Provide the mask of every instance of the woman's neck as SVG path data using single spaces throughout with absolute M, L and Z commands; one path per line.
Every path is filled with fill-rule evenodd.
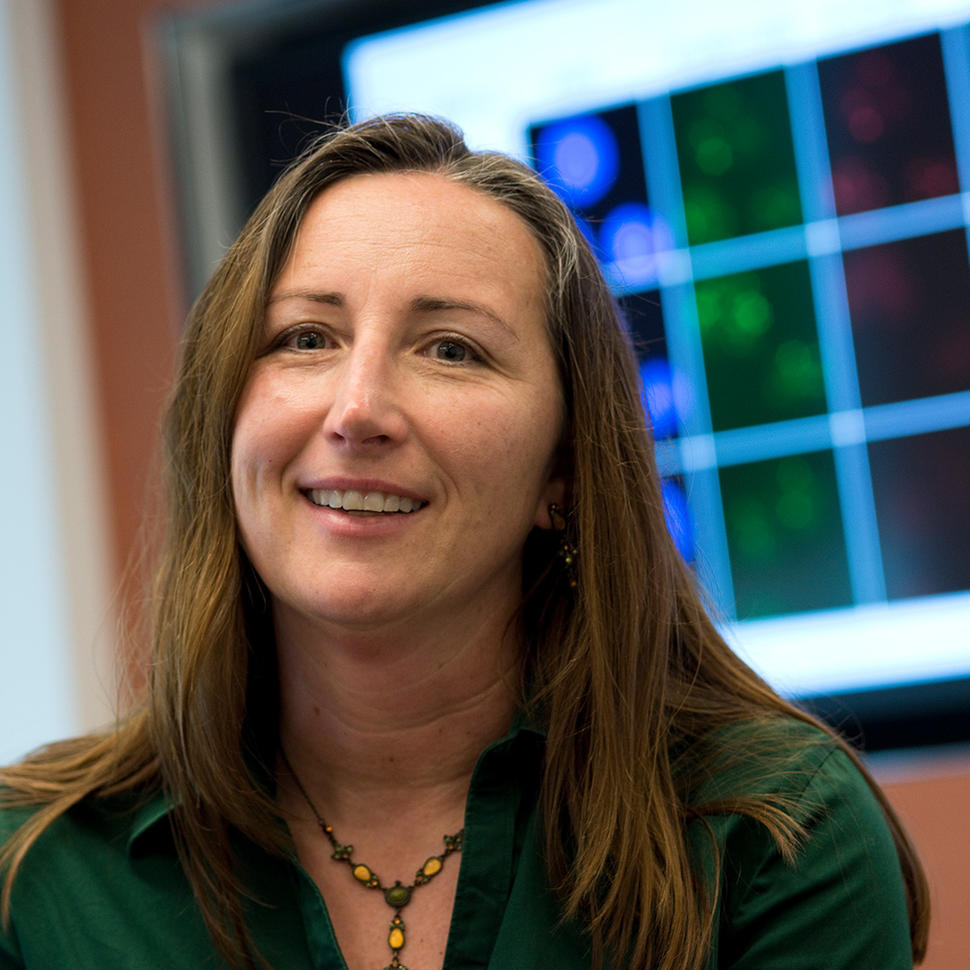
M 337 830 L 400 823 L 403 814 L 423 815 L 460 820 L 471 775 L 480 752 L 507 731 L 516 706 L 520 649 L 504 629 L 489 621 L 471 634 L 451 630 L 348 633 L 322 632 L 283 614 L 276 619 L 281 699 L 280 739 L 289 760 L 320 811 Z

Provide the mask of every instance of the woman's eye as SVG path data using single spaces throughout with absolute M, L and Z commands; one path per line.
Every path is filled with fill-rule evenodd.
M 475 355 L 467 345 L 454 340 L 443 339 L 435 342 L 432 346 L 433 357 L 451 363 L 462 363 L 474 359 Z
M 327 334 L 319 329 L 294 327 L 284 332 L 277 337 L 274 344 L 278 348 L 301 351 L 310 351 L 327 349 L 329 339 Z
M 302 331 L 295 335 L 293 339 L 293 346 L 299 350 L 312 350 L 323 349 L 326 344 L 326 340 L 323 334 L 316 331 Z

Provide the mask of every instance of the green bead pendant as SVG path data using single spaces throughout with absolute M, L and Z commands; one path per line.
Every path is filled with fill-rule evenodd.
M 384 894 L 385 900 L 389 906 L 396 908 L 400 908 L 406 905 L 410 901 L 411 895 L 411 890 L 398 881 L 393 886 L 387 889 Z

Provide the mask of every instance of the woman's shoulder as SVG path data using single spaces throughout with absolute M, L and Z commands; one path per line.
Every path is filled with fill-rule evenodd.
M 97 833 L 109 837 L 120 827 L 124 827 L 142 806 L 158 798 L 163 783 L 142 716 L 137 712 L 114 726 L 85 735 L 52 742 L 28 754 L 22 761 L 0 768 L 0 843 L 4 843 L 26 829 L 42 829 L 44 837 L 53 842 L 69 831 Z
M 155 830 L 171 839 L 170 826 L 158 824 L 170 811 L 170 802 L 164 795 L 158 779 L 147 772 L 143 778 L 92 791 L 86 779 L 64 778 L 65 773 L 50 769 L 39 757 L 0 772 L 0 866 L 15 867 L 14 898 L 23 898 L 24 888 L 35 884 L 41 888 L 55 876 L 80 885 L 79 872 L 108 874 L 124 868 L 132 851 Z
M 49 866 L 54 857 L 62 860 L 68 857 L 100 859 L 127 851 L 133 838 L 155 818 L 165 814 L 168 804 L 160 796 L 142 792 L 132 792 L 108 798 L 87 795 L 65 808 L 55 802 L 29 801 L 8 790 L 0 789 L 0 850 L 14 840 L 28 834 L 32 846 L 25 859 L 25 867 Z
M 704 807 L 752 797 L 797 799 L 806 793 L 812 780 L 829 760 L 840 755 L 851 763 L 844 746 L 834 735 L 813 723 L 789 716 L 769 716 L 743 720 L 711 730 L 682 750 L 675 762 L 687 803 L 694 810 L 704 811 Z
M 18 848 L 24 836 L 38 833 L 23 857 L 12 884 L 10 919 L 0 926 L 0 965 L 133 967 L 164 966 L 132 955 L 148 948 L 161 913 L 168 922 L 190 922 L 195 936 L 205 936 L 198 919 L 177 915 L 190 910 L 191 895 L 182 874 L 167 819 L 167 804 L 161 797 L 132 793 L 107 799 L 87 796 L 51 819 L 52 805 L 7 805 L 0 810 L 0 849 Z
M 905 895 L 899 859 L 887 818 L 874 787 L 845 747 L 828 732 L 793 718 L 737 724 L 709 741 L 715 750 L 706 757 L 713 767 L 696 787 L 688 840 L 695 863 L 718 900 L 717 968 L 782 966 L 795 970 L 817 966 L 818 953 L 826 953 L 827 968 L 898 970 L 912 967 Z
M 763 853 L 789 864 L 817 849 L 819 831 L 873 845 L 877 843 L 889 850 L 880 854 L 894 868 L 899 868 L 894 843 L 878 789 L 851 748 L 826 729 L 790 716 L 749 720 L 720 729 L 704 740 L 692 763 L 686 808 L 689 819 L 702 820 L 702 828 L 713 835 L 726 866 Z
M 875 784 L 850 746 L 822 727 L 793 718 L 782 717 L 745 721 L 717 731 L 704 740 L 692 763 L 692 783 L 689 787 L 688 807 L 689 815 L 759 817 L 757 806 L 771 806 L 775 812 L 791 818 L 794 830 L 811 825 L 816 818 L 851 813 L 858 821 L 865 817 L 885 828 L 885 815 L 879 803 Z M 805 841 L 800 833 L 794 841 Z

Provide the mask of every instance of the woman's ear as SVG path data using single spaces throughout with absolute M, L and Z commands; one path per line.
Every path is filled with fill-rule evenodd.
M 535 524 L 540 529 L 549 530 L 554 527 L 549 512 L 549 506 L 554 504 L 562 508 L 566 503 L 567 490 L 565 478 L 553 475 L 548 481 L 542 492 L 536 511 Z

